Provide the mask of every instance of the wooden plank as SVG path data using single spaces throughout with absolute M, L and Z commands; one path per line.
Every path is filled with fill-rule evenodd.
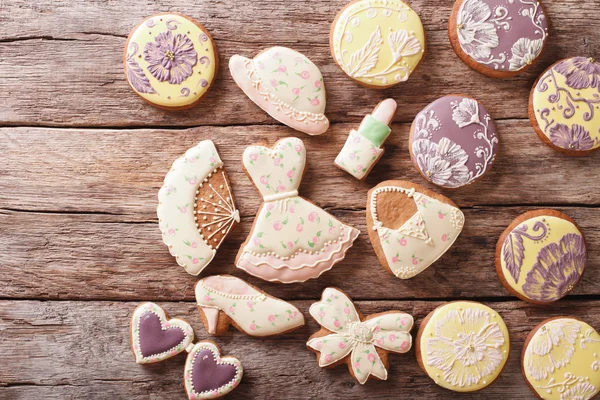
M 291 130 L 273 126 L 250 126 L 246 127 L 202 127 L 186 130 L 97 130 L 22 128 L 0 128 L 0 152 L 3 156 L 0 166 L 0 207 L 19 210 L 100 213 L 123 215 L 125 220 L 146 221 L 156 219 L 157 193 L 172 162 L 201 140 L 210 138 L 214 140 L 228 170 L 241 214 L 247 217 L 253 216 L 262 200 L 241 167 L 241 157 L 245 147 L 258 142 L 273 143 L 278 139 L 292 134 Z M 485 178 L 470 187 L 442 191 L 462 208 L 478 205 L 600 205 L 600 183 L 581 171 L 594 171 L 598 157 L 569 157 L 554 151 L 542 143 L 527 122 L 522 120 L 499 121 L 500 149 L 497 163 Z M 425 185 L 435 191 L 442 190 L 424 180 L 410 161 L 407 148 L 409 128 L 408 124 L 396 124 L 392 135 L 386 144 L 386 153 L 365 182 L 360 182 L 334 166 L 333 162 L 353 124 L 337 124 L 331 127 L 331 135 L 311 138 L 302 135 L 308 150 L 308 168 L 299 192 L 324 208 L 365 209 L 367 190 L 386 179 L 406 179 Z
M 135 398 L 184 398 L 182 382 L 184 359 L 182 355 L 163 363 L 147 366 L 136 365 L 130 350 L 128 327 L 131 314 L 137 303 L 103 302 L 78 302 L 0 301 L 0 353 L 4 355 L 0 370 L 0 398 L 76 399 L 81 398 Z M 305 348 L 306 338 L 320 328 L 307 314 L 311 301 L 295 302 L 308 318 L 308 326 L 282 336 L 261 340 L 233 331 L 217 340 L 223 351 L 239 358 L 243 363 L 245 371 L 242 383 L 231 396 L 244 399 L 264 398 L 265 394 L 284 395 L 288 398 L 353 398 L 448 399 L 453 394 L 435 385 L 418 367 L 413 349 L 405 355 L 391 355 L 388 381 L 359 385 L 350 376 L 345 366 L 325 370 L 318 367 L 314 354 Z M 505 370 L 496 382 L 480 393 L 461 394 L 460 398 L 512 399 L 533 397 L 520 374 L 520 353 L 525 337 L 536 324 L 551 316 L 571 315 L 584 319 L 593 326 L 600 326 L 600 301 L 579 302 L 561 301 L 551 308 L 542 308 L 514 301 L 488 304 L 502 316 L 510 329 L 511 353 Z M 413 314 L 418 323 L 441 302 L 379 302 L 356 302 L 363 313 L 368 314 L 395 309 Z M 203 328 L 193 303 L 160 303 L 171 316 L 183 318 L 191 323 L 199 339 L 209 338 Z
M 535 78 L 548 65 L 560 58 L 578 55 L 592 55 L 600 53 L 599 20 L 586 17 L 596 12 L 597 2 L 548 0 L 544 2 L 552 22 L 552 36 L 541 62 L 528 73 L 513 79 L 494 81 L 471 70 L 459 60 L 450 47 L 446 32 L 447 20 L 453 1 L 414 0 L 410 3 L 421 16 L 427 33 L 428 51 L 424 62 L 407 83 L 380 92 L 361 87 L 344 76 L 331 57 L 328 44 L 330 23 L 347 0 L 324 0 L 315 5 L 304 2 L 256 2 L 247 0 L 227 2 L 216 0 L 183 3 L 166 0 L 156 1 L 101 2 L 50 0 L 32 3 L 25 0 L 15 0 L 2 3 L 3 11 L 0 20 L 0 91 L 8 101 L 0 102 L 0 123 L 8 125 L 81 126 L 170 126 L 270 124 L 275 122 L 258 108 L 235 86 L 226 68 L 229 57 L 234 54 L 254 55 L 262 48 L 278 44 L 293 47 L 309 56 L 322 70 L 328 90 L 327 114 L 332 121 L 357 121 L 384 97 L 395 97 L 400 103 L 397 121 L 409 122 L 420 109 L 440 95 L 465 92 L 481 100 L 496 119 L 525 118 L 527 114 L 527 97 Z M 146 16 L 167 10 L 179 11 L 198 18 L 212 33 L 217 43 L 222 67 L 215 86 L 200 107 L 180 113 L 167 112 L 149 106 L 131 92 L 124 79 L 121 62 L 123 46 L 130 29 Z
M 160 232 L 156 222 L 124 222 L 121 216 L 106 215 L 0 212 L 0 263 L 5 280 L 11 284 L 0 287 L 0 298 L 138 300 L 149 299 L 172 300 L 193 300 L 196 279 L 179 267 L 162 242 Z M 501 233 L 516 216 L 529 208 L 486 208 L 465 209 L 466 227 L 456 243 L 437 263 L 413 279 L 405 281 L 395 278 L 380 266 L 367 236 L 364 211 L 332 210 L 335 216 L 359 228 L 362 232 L 345 259 L 318 279 L 301 284 L 284 285 L 266 282 L 248 275 L 234 267 L 235 256 L 251 225 L 252 218 L 244 218 L 240 227 L 231 234 L 210 266 L 203 272 L 202 276 L 223 273 L 233 274 L 261 288 L 270 294 L 287 299 L 310 299 L 327 286 L 341 287 L 360 299 L 417 299 L 510 297 L 497 278 L 494 263 L 495 244 Z M 574 295 L 594 295 L 600 292 L 600 269 L 594 267 L 600 263 L 600 252 L 594 244 L 600 241 L 598 209 L 579 207 L 575 208 L 558 208 L 578 221 L 586 235 L 590 252 L 586 273 L 574 291 Z

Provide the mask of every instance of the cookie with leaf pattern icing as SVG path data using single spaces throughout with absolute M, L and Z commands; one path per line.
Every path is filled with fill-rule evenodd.
M 449 21 L 448 31 L 451 44 L 457 55 L 470 67 L 476 71 L 493 78 L 507 78 L 521 73 L 527 70 L 539 60 L 548 41 L 549 33 L 549 22 L 542 3 L 538 0 L 456 0 Z
M 356 0 L 347 4 L 338 14 L 332 24 L 330 35 L 330 45 L 333 58 L 347 76 L 365 86 L 375 88 L 386 88 L 408 80 L 410 76 L 420 63 L 425 53 L 426 44 L 424 30 L 419 15 L 407 4 L 399 0 Z
M 503 285 L 514 295 L 526 301 L 538 304 L 546 304 L 559 300 L 573 290 L 582 277 L 587 259 L 587 251 L 585 239 L 577 224 L 568 216 L 555 210 L 544 209 L 526 212 L 514 220 L 499 238 L 496 249 L 496 271 Z

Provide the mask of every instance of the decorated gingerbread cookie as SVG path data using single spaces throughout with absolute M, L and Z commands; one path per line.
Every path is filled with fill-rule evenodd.
M 423 271 L 440 258 L 453 244 L 462 230 L 464 223 L 464 215 L 450 199 L 411 182 L 401 181 L 385 181 L 371 189 L 368 194 L 367 211 L 367 224 L 369 237 L 381 264 L 388 270 L 400 279 L 412 278 Z
M 325 132 L 329 126 L 329 122 L 324 113 L 326 105 L 325 87 L 321 73 L 318 67 L 304 55 L 294 50 L 283 47 L 274 47 L 264 50 L 252 59 L 237 55 L 232 56 L 229 62 L 229 68 L 232 76 L 236 83 L 253 102 L 278 121 L 292 128 L 310 135 L 319 135 Z
M 127 40 L 124 55 L 124 63 L 126 79 L 135 93 L 154 106 L 167 109 L 186 109 L 195 106 L 209 90 L 215 78 L 218 68 L 218 57 L 216 47 L 208 31 L 196 21 L 184 15 L 176 13 L 164 13 L 147 18 L 134 28 Z
M 557 211 L 544 209 L 524 213 L 512 222 L 500 237 L 496 249 L 496 271 L 503 285 L 514 295 L 526 301 L 540 304 L 551 303 L 564 297 L 572 290 L 582 277 L 587 259 L 587 253 L 585 240 L 579 228 L 570 217 Z
M 522 365 L 522 372 L 527 383 L 539 399 L 554 400 L 588 400 L 593 398 L 600 392 L 600 336 L 596 330 L 583 321 L 570 317 L 554 317 L 546 320 L 539 324 L 528 336 L 524 345 L 521 359 Z
M 239 213 L 235 206 L 230 184 L 221 160 L 212 141 L 206 139 L 187 151 L 185 155 L 175 161 L 167 175 L 158 195 L 159 203 L 157 212 L 163 240 L 179 265 L 185 268 L 189 274 L 198 275 L 213 259 L 219 246 L 232 229 L 240 220 Z
M 271 336 L 291 331 L 304 325 L 304 318 L 301 312 L 294 306 L 284 301 L 268 295 L 238 278 L 226 275 L 216 275 L 199 280 L 195 288 L 196 299 L 202 322 L 209 333 L 218 336 L 226 334 L 230 324 L 247 335 L 260 337 Z
M 335 165 L 360 180 L 365 179 L 371 170 L 385 152 L 382 146 L 389 136 L 391 132 L 390 125 L 396 113 L 397 107 L 396 101 L 392 99 L 386 99 L 377 105 L 372 114 L 365 116 L 357 131 L 353 129 L 350 133 L 344 146 L 335 161 Z
M 302 179 L 306 164 L 306 149 L 303 142 L 296 138 L 286 138 L 277 142 L 272 149 L 261 146 L 250 146 L 243 153 L 243 167 L 263 197 L 263 202 L 254 221 L 252 229 L 239 251 L 236 260 L 236 266 L 255 276 L 268 281 L 285 283 L 302 282 L 312 278 L 316 278 L 342 260 L 358 235 L 358 230 L 341 222 L 322 209 L 298 195 L 298 188 Z
M 547 144 L 555 150 L 571 155 L 586 155 L 600 148 L 600 61 L 586 57 L 574 57 L 559 61 L 551 66 L 539 77 L 530 94 L 529 109 L 529 118 L 538 136 Z
M 184 351 L 194 341 L 194 333 L 191 327 L 187 322 L 180 319 L 169 319 L 165 311 L 159 306 L 153 303 L 148 302 L 141 305 L 134 311 L 131 323 L 131 343 L 137 364 L 143 364 L 159 362 L 172 357 Z
M 243 368 L 241 363 L 237 358 L 230 356 L 222 356 L 219 348 L 214 342 L 208 341 L 201 341 L 191 347 L 186 361 L 184 377 L 185 387 L 189 400 L 210 399 L 221 397 L 229 393 L 238 386 L 241 381 L 243 374 Z
M 425 36 L 423 26 L 417 13 L 405 3 L 399 0 L 356 0 L 349 3 L 338 13 L 331 27 L 330 42 L 333 58 L 341 69 L 352 79 L 366 86 L 376 88 L 386 88 L 407 80 L 411 74 L 420 63 L 425 53 Z
M 471 184 L 480 178 L 492 168 L 498 151 L 498 140 L 496 124 L 482 104 L 474 99 L 460 95 L 450 95 L 437 99 L 418 113 L 411 127 L 409 146 L 412 161 L 418 170 L 429 181 L 444 188 L 457 188 Z
M 458 392 L 469 392 L 481 390 L 496 380 L 504 368 L 510 352 L 510 345 L 508 329 L 501 316 L 492 309 L 480 303 L 465 301 L 456 301 L 440 306 L 430 313 L 422 322 L 417 335 L 416 344 L 417 360 L 422 370 L 441 387 Z
M 468 65 L 475 70 L 485 75 L 495 78 L 504 78 L 513 76 L 525 71 L 538 61 L 548 41 L 548 19 L 541 2 L 537 0 L 456 0 L 449 21 L 449 38 L 456 54 Z
M 360 384 L 364 384 L 372 376 L 380 380 L 387 380 L 389 364 L 388 352 L 402 354 L 408 352 L 412 345 L 412 338 L 410 332 L 413 326 L 413 317 L 406 313 L 398 311 L 390 311 L 371 315 L 365 318 L 355 307 L 351 299 L 341 290 L 334 288 L 326 288 L 323 293 L 320 301 L 310 306 L 310 314 L 321 326 L 321 330 L 312 335 L 307 343 L 308 349 L 316 353 L 319 366 L 327 368 L 346 364 L 351 374 Z

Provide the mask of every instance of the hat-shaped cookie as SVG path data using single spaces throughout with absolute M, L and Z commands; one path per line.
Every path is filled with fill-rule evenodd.
M 230 72 L 235 81 L 249 98 L 270 115 L 277 120 L 296 130 L 312 135 L 319 135 L 325 132 L 329 126 L 329 122 L 324 114 L 326 103 L 325 89 L 321 72 L 315 64 L 302 54 L 291 49 L 283 47 L 272 47 L 261 52 L 253 60 L 239 55 L 233 55 L 229 62 Z

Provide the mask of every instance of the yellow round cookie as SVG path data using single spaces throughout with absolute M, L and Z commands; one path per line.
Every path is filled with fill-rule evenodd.
M 422 368 L 439 386 L 457 392 L 468 392 L 480 390 L 492 383 L 500 374 L 508 358 L 510 347 L 508 330 L 501 316 L 492 309 L 480 303 L 464 301 L 456 301 L 439 307 L 429 314 L 421 326 L 417 338 L 417 357 Z
M 539 78 L 530 95 L 530 117 L 537 134 L 548 144 L 555 149 L 573 155 L 583 155 L 600 148 L 600 61 L 585 57 L 574 57 L 559 61 L 546 70 Z
M 208 31 L 201 25 L 189 17 L 176 13 L 166 13 L 150 17 L 140 23 L 131 33 L 125 46 L 124 61 L 126 79 L 134 92 L 150 103 L 160 108 L 175 109 L 183 109 L 191 107 L 198 103 L 211 87 L 217 71 L 218 57 L 216 48 Z
M 577 319 L 569 317 L 559 317 L 545 320 L 532 331 L 528 337 L 522 355 L 522 371 L 526 380 L 530 387 L 539 398 L 550 400 L 587 400 L 593 398 L 600 390 L 600 336 L 596 330 L 586 323 Z
M 417 13 L 405 3 L 399 0 L 358 0 L 348 4 L 337 16 L 332 25 L 330 39 L 332 54 L 339 67 L 351 78 L 367 86 L 379 88 L 384 88 L 406 81 L 420 62 L 425 52 L 425 36 L 423 26 Z

